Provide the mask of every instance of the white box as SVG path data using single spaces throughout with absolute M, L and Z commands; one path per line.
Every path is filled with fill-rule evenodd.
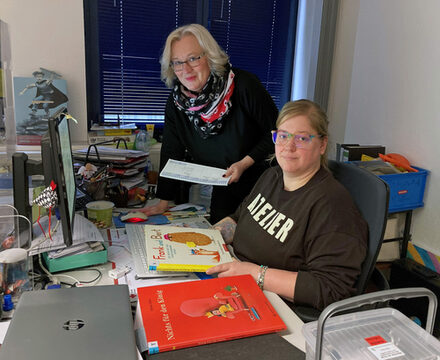
M 329 360 L 383 360 L 387 359 L 406 360 L 433 360 L 440 359 L 440 342 L 426 331 L 397 310 L 390 308 L 384 308 L 364 311 L 332 317 L 325 324 L 322 359 Z M 315 360 L 315 348 L 317 328 L 317 321 L 304 324 L 302 331 L 306 341 L 306 360 Z
M 377 262 L 390 262 L 400 258 L 400 241 L 397 240 L 392 242 L 383 242 L 380 251 L 378 255 Z M 388 239 L 392 239 L 400 237 L 400 223 L 399 219 L 398 214 L 389 215 L 384 235 L 384 240 Z

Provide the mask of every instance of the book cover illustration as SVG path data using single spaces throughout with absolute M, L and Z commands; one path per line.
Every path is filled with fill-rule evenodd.
M 280 331 L 286 329 L 285 325 L 267 298 L 250 275 L 235 276 L 138 288 L 138 296 L 141 313 L 149 354 L 234 339 Z
M 159 226 L 149 225 L 145 225 L 145 235 L 147 258 L 148 265 L 150 270 L 165 271 L 186 271 L 203 272 L 213 266 L 223 263 L 233 261 L 219 230 L 212 229 L 192 228 L 185 228 L 174 226 L 165 225 Z
M 41 69 L 33 72 L 33 78 L 25 77 L 14 77 L 15 123 L 16 121 L 17 145 L 40 145 L 41 138 L 48 129 L 48 120 L 59 108 L 68 102 L 66 81 L 61 79 L 61 75 L 47 69 L 39 68 Z

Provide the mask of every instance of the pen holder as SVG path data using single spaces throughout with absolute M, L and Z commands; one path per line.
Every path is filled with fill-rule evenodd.
M 128 199 L 128 191 L 126 188 L 122 187 L 117 187 L 119 188 L 109 188 L 107 192 L 107 197 L 108 197 L 110 201 L 114 203 L 116 207 L 121 208 L 127 207 Z
M 87 193 L 91 195 L 91 197 L 95 200 L 102 200 L 106 199 L 106 195 L 107 185 L 108 184 L 107 180 L 103 180 L 101 181 L 89 182 L 86 187 L 87 191 Z
M 2 294 L 10 294 L 12 298 L 16 298 L 24 291 L 31 290 L 31 285 L 29 281 L 28 270 L 29 272 L 29 264 L 27 252 L 25 249 L 17 248 L 10 248 L 12 249 L 7 249 L 0 252 L 0 273 L 1 281 L 0 285 Z
M 12 299 L 13 303 L 17 303 L 20 295 L 23 291 L 32 290 L 33 286 L 33 278 L 29 279 L 29 271 L 33 272 L 32 256 L 28 256 L 28 248 L 31 247 L 32 238 L 31 223 L 28 218 L 18 214 L 18 211 L 11 205 L 2 204 L 0 207 L 0 292 L 4 295 L 10 294 Z

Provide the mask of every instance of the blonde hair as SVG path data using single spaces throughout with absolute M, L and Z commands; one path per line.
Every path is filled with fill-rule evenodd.
M 207 58 L 211 72 L 212 72 L 219 76 L 223 76 L 226 70 L 226 66 L 229 61 L 229 57 L 221 48 L 206 28 L 198 24 L 190 24 L 177 28 L 168 35 L 160 61 L 161 67 L 161 78 L 168 88 L 171 88 L 176 77 L 173 70 L 170 65 L 171 57 L 171 47 L 174 41 L 177 41 L 181 39 L 185 36 L 191 35 L 195 37 Z
M 280 125 L 290 118 L 303 115 L 307 117 L 311 126 L 321 138 L 328 138 L 328 119 L 326 114 L 317 103 L 306 99 L 302 99 L 300 100 L 287 102 L 280 111 L 276 123 L 277 130 Z M 328 154 L 327 147 L 320 161 L 322 166 L 327 168 Z

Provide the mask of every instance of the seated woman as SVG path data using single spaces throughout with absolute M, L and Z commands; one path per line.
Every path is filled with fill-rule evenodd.
M 260 178 L 251 192 L 234 214 L 221 220 L 215 226 L 220 229 L 226 242 L 232 244 L 235 254 L 239 260 L 209 268 L 208 274 L 218 273 L 219 277 L 251 273 L 261 288 L 274 292 L 298 305 L 309 305 L 321 310 L 331 303 L 354 295 L 355 285 L 367 248 L 367 224 L 361 216 L 346 189 L 333 177 L 326 167 L 326 151 L 328 140 L 328 125 L 327 116 L 317 104 L 306 99 L 285 104 L 278 117 L 277 130 L 272 132 L 275 145 L 275 155 L 278 165 L 267 170 Z

